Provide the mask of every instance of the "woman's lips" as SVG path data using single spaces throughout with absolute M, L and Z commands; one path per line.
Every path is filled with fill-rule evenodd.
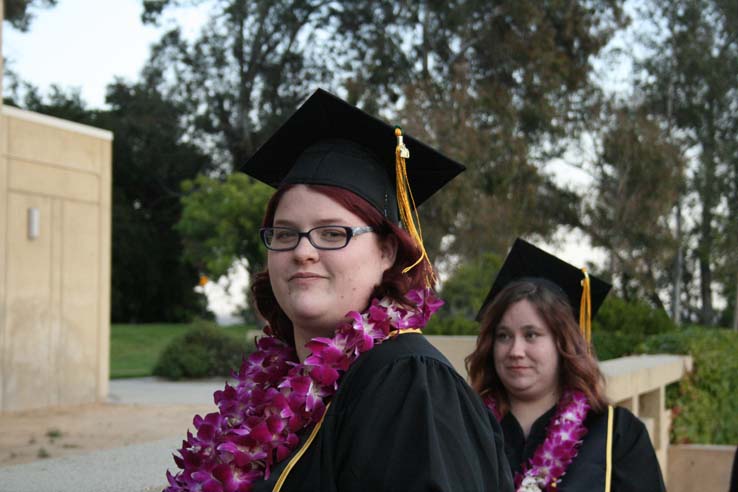
M 307 272 L 300 272 L 292 275 L 289 279 L 289 281 L 303 281 L 314 280 L 324 278 L 323 276 L 315 273 Z

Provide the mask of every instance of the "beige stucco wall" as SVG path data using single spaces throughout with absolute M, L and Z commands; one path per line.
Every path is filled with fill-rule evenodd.
M 11 411 L 60 405 L 72 405 L 105 399 L 108 389 L 109 363 L 109 322 L 111 227 L 111 133 L 39 114 L 5 106 L 0 112 L 0 411 Z M 29 208 L 39 209 L 39 237 L 31 239 L 28 232 Z

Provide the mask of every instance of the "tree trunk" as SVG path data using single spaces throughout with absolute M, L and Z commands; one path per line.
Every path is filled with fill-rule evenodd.
M 711 267 L 709 261 L 709 255 L 706 251 L 702 251 L 699 256 L 700 282 L 700 289 L 702 304 L 700 314 L 701 323 L 709 325 L 713 324 L 712 289 L 711 291 L 712 275 Z
M 671 304 L 672 310 L 672 320 L 678 327 L 681 323 L 681 295 L 682 279 L 683 261 L 682 228 L 681 199 L 678 197 L 676 207 L 676 229 L 677 249 L 675 263 L 673 285 Z
M 734 331 L 738 331 L 738 272 L 736 272 L 736 295 L 734 307 L 733 323 L 732 327 Z
M 708 114 L 706 118 L 706 133 L 699 137 L 703 145 L 703 155 L 701 161 L 703 175 L 700 190 L 701 211 L 700 236 L 698 250 L 700 277 L 700 289 L 702 304 L 700 315 L 701 323 L 711 325 L 715 322 L 712 302 L 712 271 L 710 262 L 713 255 L 713 248 L 716 231 L 713 226 L 714 210 L 717 200 L 717 195 L 715 187 L 716 181 L 716 168 L 714 119 L 712 104 L 709 104 Z
M 672 320 L 678 327 L 681 323 L 681 296 L 683 261 L 682 215 L 681 204 L 681 191 L 677 197 L 675 214 L 676 224 L 676 229 L 675 234 L 677 242 L 677 249 L 674 268 L 673 286 L 671 303 L 672 313 Z M 672 143 L 673 101 L 674 88 L 673 81 L 670 77 L 667 102 L 667 122 L 668 126 L 666 138 Z

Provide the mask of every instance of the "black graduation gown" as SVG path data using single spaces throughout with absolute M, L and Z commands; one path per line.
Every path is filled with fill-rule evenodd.
M 657 458 L 644 424 L 627 409 L 616 406 L 614 410 L 613 426 L 611 492 L 653 492 L 666 491 Z M 570 465 L 557 488 L 560 492 L 591 492 L 604 491 L 605 483 L 607 431 L 607 411 L 602 414 L 590 413 L 585 421 L 588 431 L 582 443 L 577 456 Z M 505 452 L 514 473 L 520 471 L 523 463 L 528 462 L 540 444 L 545 440 L 548 423 L 557 411 L 555 406 L 534 422 L 527 440 L 524 437 L 522 428 L 512 413 L 508 412 L 501 422 L 505 440 Z
M 301 491 L 480 491 L 513 492 L 512 478 L 504 455 L 501 429 L 479 398 L 439 352 L 421 334 L 407 333 L 389 340 L 361 355 L 343 377 L 314 439 L 289 473 L 281 488 L 282 492 Z M 272 468 L 270 479 L 255 483 L 255 492 L 271 491 L 287 465 L 308 439 L 309 430 L 301 435 L 301 442 L 294 454 Z

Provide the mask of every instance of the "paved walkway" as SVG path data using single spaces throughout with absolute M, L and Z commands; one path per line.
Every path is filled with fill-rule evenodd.
M 148 492 L 161 491 L 166 485 L 165 470 L 175 467 L 170 454 L 182 443 L 180 437 L 146 443 L 62 458 L 37 461 L 33 463 L 0 468 L 0 492 Z
M 161 491 L 166 485 L 165 470 L 175 468 L 171 455 L 181 444 L 182 436 L 178 435 L 157 441 L 98 451 L 92 453 L 38 461 L 31 463 L 0 468 L 0 492 L 148 492 Z M 157 405 L 194 404 L 212 402 L 212 393 L 224 387 L 224 379 L 190 382 L 170 382 L 153 378 L 136 379 L 114 380 L 110 382 L 109 401 L 113 403 Z
M 224 387 L 225 378 L 199 381 L 173 382 L 151 377 L 144 378 L 110 380 L 108 401 L 112 403 L 133 404 L 158 405 L 194 404 L 213 403 L 213 392 Z

